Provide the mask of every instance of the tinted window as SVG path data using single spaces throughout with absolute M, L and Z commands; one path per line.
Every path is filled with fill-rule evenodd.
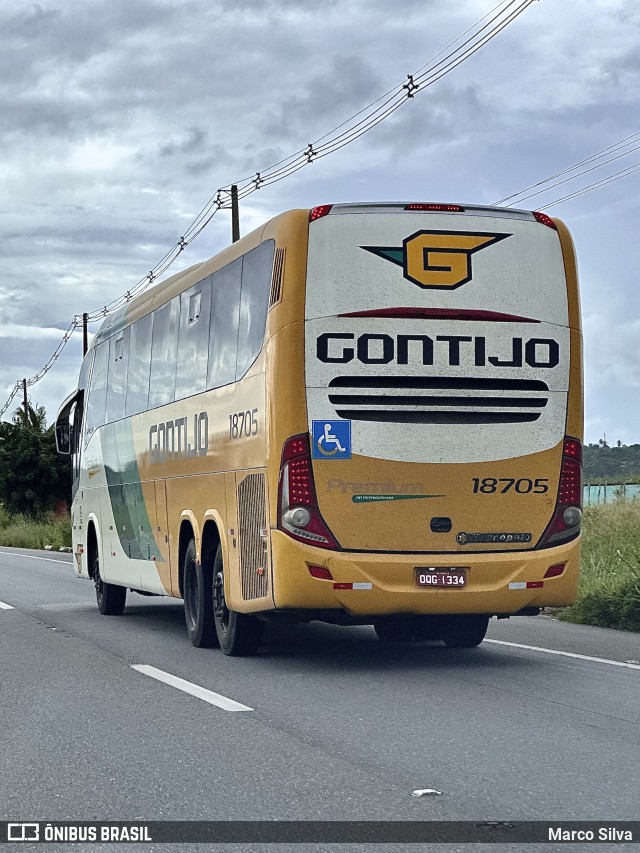
M 176 384 L 176 400 L 206 390 L 207 376 L 211 288 L 211 276 L 180 295 L 180 316 Z
M 125 409 L 125 414 L 129 416 L 146 410 L 148 403 L 150 374 L 153 315 L 149 314 L 133 324 L 130 330 L 128 374 Z
M 107 383 L 106 421 L 111 422 L 123 418 L 125 411 L 125 397 L 127 377 L 128 347 L 130 329 L 126 328 L 123 332 L 116 334 L 109 339 L 109 365 Z
M 265 330 L 272 273 L 274 249 L 274 241 L 268 241 L 255 248 L 244 256 L 242 273 L 236 377 L 240 378 L 247 370 L 256 358 L 262 346 Z
M 97 346 L 95 353 L 95 357 L 88 403 L 87 420 L 87 434 L 91 433 L 104 423 L 105 419 L 108 365 L 109 361 L 109 341 L 107 340 Z
M 174 401 L 178 326 L 180 306 L 177 298 L 173 300 L 157 309 L 154 313 L 152 340 L 151 370 L 149 394 L 149 409 Z
M 209 361 L 207 387 L 218 387 L 234 381 L 236 373 L 241 276 L 242 270 L 242 259 L 238 259 L 215 273 L 212 277 L 211 300 L 211 314 L 209 348 Z

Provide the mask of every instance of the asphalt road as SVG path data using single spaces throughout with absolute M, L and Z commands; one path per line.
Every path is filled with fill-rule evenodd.
M 523 820 L 639 820 L 640 808 L 640 635 L 564 624 L 544 617 L 491 621 L 488 638 L 477 650 L 454 650 L 428 643 L 384 647 L 370 628 L 341 628 L 318 624 L 268 629 L 265 643 L 255 658 L 227 658 L 217 650 L 194 649 L 187 639 L 181 602 L 130 594 L 123 617 L 104 617 L 98 613 L 92 583 L 74 577 L 70 555 L 4 549 L 0 552 L 0 820 L 48 820 L 430 820 L 506 821 Z M 228 711 L 131 668 L 135 665 L 150 666 L 231 699 L 251 710 Z M 440 795 L 413 797 L 415 789 L 436 789 Z M 184 844 L 163 850 L 203 850 L 202 846 Z M 313 849 L 340 850 L 342 845 L 319 845 Z M 110 845 L 93 845 L 85 849 L 124 849 Z M 226 845 L 220 850 L 263 848 Z M 138 849 L 162 849 L 160 845 L 138 845 Z M 411 848 L 389 844 L 378 850 Z M 263 845 L 272 852 L 289 846 Z M 36 846 L 15 843 L 17 851 Z

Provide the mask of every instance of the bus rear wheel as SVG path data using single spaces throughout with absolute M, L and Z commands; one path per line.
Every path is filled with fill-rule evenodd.
M 99 555 L 96 548 L 92 569 L 98 607 L 101 614 L 106 615 L 122 615 L 125 605 L 127 588 L 107 583 L 102 580 L 99 567 Z
M 264 626 L 256 617 L 229 610 L 226 604 L 224 589 L 224 571 L 222 549 L 219 544 L 216 554 L 213 573 L 214 577 L 213 585 L 214 591 L 214 613 L 215 627 L 220 647 L 224 654 L 231 656 L 246 656 L 255 654 L 261 642 Z
M 185 619 L 188 636 L 195 647 L 205 648 L 217 645 L 217 639 L 213 615 L 213 571 L 211 566 L 202 565 L 196 561 L 196 552 L 195 541 L 191 539 L 186 550 L 183 565 L 183 586 Z
M 464 616 L 460 615 L 455 615 L 444 618 L 441 630 L 441 637 L 447 647 L 454 648 L 472 648 L 478 646 L 485 637 L 490 617 L 481 615 Z

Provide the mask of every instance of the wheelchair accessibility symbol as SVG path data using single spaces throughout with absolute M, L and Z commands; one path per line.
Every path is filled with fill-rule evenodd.
M 351 459 L 351 421 L 345 420 L 312 420 L 312 458 L 317 459 L 331 458 L 336 459 Z

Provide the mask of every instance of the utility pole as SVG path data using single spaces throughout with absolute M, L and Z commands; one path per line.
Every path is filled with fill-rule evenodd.
M 28 408 L 27 385 L 27 381 L 24 377 L 22 381 L 23 393 L 23 405 L 24 411 L 25 427 L 28 426 Z
M 82 316 L 83 322 L 83 357 L 85 356 L 88 350 L 88 313 L 84 312 Z
M 238 195 L 238 187 L 234 183 L 231 187 L 231 201 L 232 223 L 232 242 L 237 242 L 240 238 L 239 216 Z

